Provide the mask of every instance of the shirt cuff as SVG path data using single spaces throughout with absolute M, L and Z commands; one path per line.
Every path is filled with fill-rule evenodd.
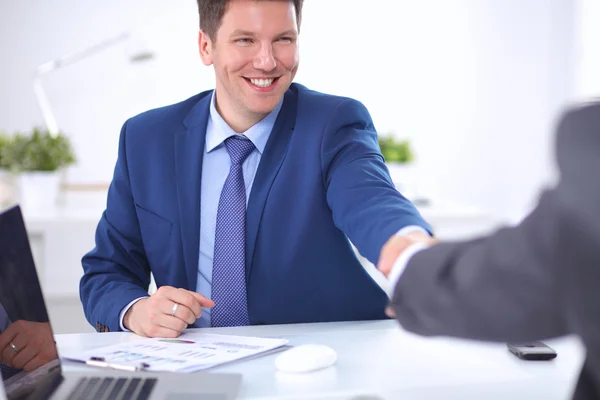
M 130 330 L 124 327 L 123 322 L 124 317 L 127 311 L 138 301 L 145 298 L 148 298 L 148 296 L 143 296 L 145 297 L 140 297 L 136 299 L 135 299 L 125 306 L 121 311 L 119 315 L 119 319 L 120 329 L 123 331 L 127 332 L 131 332 Z
M 415 232 L 420 232 L 425 234 L 429 236 L 431 236 L 431 235 L 427 230 L 420 226 L 416 225 L 408 225 L 410 226 L 406 226 L 399 230 L 396 234 L 399 235 L 405 236 Z
M 419 242 L 420 243 L 415 243 L 406 248 L 400 255 L 395 262 L 392 268 L 388 277 L 390 283 L 390 287 L 393 293 L 397 285 L 397 284 L 410 260 L 413 256 L 419 252 L 428 248 L 429 247 L 427 244 Z

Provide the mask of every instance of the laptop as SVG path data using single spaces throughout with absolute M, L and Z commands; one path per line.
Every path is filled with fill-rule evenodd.
M 28 339 L 34 337 L 40 343 L 45 343 L 45 363 L 28 372 L 12 368 L 8 365 L 0 363 L 2 378 L 0 382 L 0 400 L 43 399 L 87 399 L 192 400 L 228 400 L 236 398 L 241 384 L 241 374 L 232 374 L 203 372 L 187 374 L 138 372 L 132 372 L 90 367 L 80 367 L 81 372 L 65 371 L 53 338 L 52 330 L 40 285 L 20 207 L 16 206 L 0 214 L 0 346 L 7 342 L 0 354 L 12 351 L 27 351 Z M 15 350 L 16 345 L 23 346 L 22 350 Z

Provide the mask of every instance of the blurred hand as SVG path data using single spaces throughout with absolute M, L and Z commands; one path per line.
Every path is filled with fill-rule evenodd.
M 21 320 L 17 320 L 8 327 L 0 336 L 0 362 L 10 367 L 32 371 L 53 360 L 58 358 L 53 336 L 49 322 L 36 322 Z
M 152 337 L 173 338 L 178 337 L 187 326 L 192 324 L 201 316 L 202 307 L 211 308 L 215 306 L 213 301 L 195 292 L 162 285 L 152 296 L 138 301 L 127 311 L 123 319 L 123 326 L 141 336 Z M 175 304 L 178 304 L 175 314 L 171 315 Z
M 424 243 L 429 246 L 437 244 L 440 241 L 422 232 L 413 232 L 407 235 L 394 235 L 386 242 L 382 248 L 378 262 L 377 267 L 387 278 L 391 272 L 392 268 L 396 261 L 407 248 L 416 243 Z
M 391 306 L 387 306 L 385 310 L 385 313 L 388 317 L 393 319 L 396 318 L 396 314 L 392 307 Z

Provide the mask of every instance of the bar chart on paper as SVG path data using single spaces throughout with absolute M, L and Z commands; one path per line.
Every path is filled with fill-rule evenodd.
M 160 339 L 156 338 L 140 339 L 87 351 L 77 354 L 69 354 L 62 358 L 69 360 L 83 362 L 93 359 L 101 359 L 111 364 L 118 365 L 131 365 L 137 363 L 146 365 L 145 369 L 149 371 L 184 372 L 194 372 L 248 357 L 254 356 L 280 348 L 286 344 L 288 340 L 264 338 L 196 333 L 186 333 L 175 339 Z

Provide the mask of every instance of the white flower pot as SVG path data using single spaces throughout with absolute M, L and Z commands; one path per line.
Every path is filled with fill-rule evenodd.
M 57 204 L 60 186 L 60 174 L 57 172 L 33 171 L 29 172 L 24 172 L 18 175 L 19 203 L 24 210 L 31 211 L 47 210 L 55 208 Z
M 16 200 L 16 195 L 15 180 L 13 174 L 4 169 L 0 169 L 0 210 L 8 207 L 12 205 Z

